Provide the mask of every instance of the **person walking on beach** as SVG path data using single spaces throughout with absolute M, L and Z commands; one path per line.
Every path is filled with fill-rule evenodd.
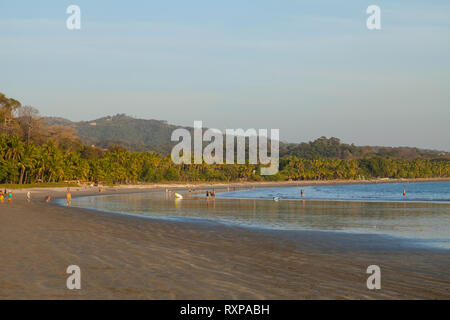
M 27 202 L 30 202 L 31 200 L 31 193 L 29 190 L 27 193 L 26 200 L 27 198 Z
M 0 201 L 3 205 L 4 201 L 4 196 L 3 191 L 0 191 Z
M 72 205 L 71 204 L 71 194 L 69 190 L 66 195 L 67 205 L 68 206 Z

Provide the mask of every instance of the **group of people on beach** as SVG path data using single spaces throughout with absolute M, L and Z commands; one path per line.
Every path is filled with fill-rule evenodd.
M 0 203 L 4 203 L 6 197 L 8 203 L 11 203 L 13 199 L 13 194 L 10 190 L 9 192 L 5 189 L 4 191 L 0 190 Z M 66 195 L 67 205 L 70 206 L 71 202 L 71 197 L 70 188 L 68 188 L 67 191 Z M 27 202 L 31 202 L 31 193 L 29 190 L 26 194 L 26 200 Z M 48 194 L 45 198 L 45 202 L 50 202 L 51 198 Z
M 13 199 L 13 194 L 10 190 L 9 193 L 5 188 L 4 193 L 1 189 L 0 192 L 0 203 L 4 203 L 6 198 L 8 203 L 11 203 Z M 206 198 L 208 201 L 211 197 L 211 199 L 215 199 L 216 194 L 214 189 L 211 191 L 207 190 L 206 193 Z M 70 187 L 67 188 L 66 197 L 66 202 L 67 206 L 71 206 L 71 196 Z M 31 202 L 31 193 L 29 190 L 26 195 L 26 198 L 27 202 Z M 300 191 L 301 197 L 305 197 L 305 191 L 306 190 L 302 189 Z M 49 202 L 50 201 L 50 197 L 49 195 L 45 197 L 45 202 Z M 281 200 L 281 197 L 274 197 L 275 202 L 276 201 Z M 406 190 L 404 188 L 402 194 L 405 198 L 406 194 Z M 166 189 L 166 193 L 171 193 L 172 191 L 168 189 Z M 99 188 L 99 192 L 103 192 L 103 188 Z M 230 187 L 228 185 L 227 187 L 227 191 L 230 191 Z M 193 192 L 192 191 L 189 187 L 189 193 Z M 233 190 L 236 190 L 236 187 L 234 187 Z M 201 188 L 199 188 L 200 193 L 201 192 Z M 252 189 L 253 191 L 254 189 L 254 185 Z
M 0 202 L 4 204 L 5 198 L 7 198 L 8 203 L 11 203 L 13 198 L 13 194 L 10 190 L 9 193 L 5 188 L 4 193 L 1 189 L 0 192 Z
M 13 195 L 12 191 L 9 191 L 9 192 L 5 189 L 4 191 L 0 190 L 0 203 L 4 203 L 5 198 L 7 199 L 8 203 L 11 203 L 13 199 Z M 31 193 L 29 190 L 26 195 L 26 200 L 27 202 L 31 202 Z
M 12 191 L 9 191 L 9 192 L 5 189 L 4 191 L 0 190 L 0 203 L 4 203 L 5 198 L 7 199 L 8 203 L 11 203 L 13 199 L 13 195 Z M 26 195 L 26 199 L 28 203 L 29 202 L 31 201 L 31 193 L 29 190 Z
M 216 194 L 214 189 L 211 191 L 207 190 L 206 193 L 206 199 L 209 200 L 210 198 L 215 199 Z M 168 194 L 169 198 L 172 194 L 173 193 L 175 197 L 176 198 L 183 198 L 178 193 L 166 188 L 166 194 Z M 191 193 L 196 191 L 195 189 L 188 188 L 188 193 Z M 202 191 L 200 187 L 198 190 L 198 192 L 200 192 L 201 194 Z M 178 195 L 179 197 L 176 196 Z
M 214 199 L 215 199 L 215 190 L 213 189 L 212 191 L 208 191 L 207 189 L 206 194 L 206 196 L 207 200 L 211 198 Z

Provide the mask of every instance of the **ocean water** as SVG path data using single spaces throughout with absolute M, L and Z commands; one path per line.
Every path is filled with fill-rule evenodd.
M 298 199 L 313 200 L 362 201 L 396 201 L 403 202 L 407 201 L 426 202 L 446 202 L 450 203 L 450 182 L 443 182 L 398 183 L 361 184 L 339 185 L 316 185 L 318 186 L 264 188 L 252 190 L 244 190 L 236 192 L 230 192 L 219 195 L 222 198 L 272 199 L 279 196 L 283 199 L 300 200 Z M 301 197 L 300 189 L 305 190 L 304 197 Z M 405 197 L 403 194 L 404 189 L 406 193 Z
M 231 192 L 221 192 L 217 189 L 216 201 L 208 200 L 202 195 L 196 197 L 188 193 L 184 193 L 186 199 L 176 200 L 164 192 L 141 193 L 122 195 L 107 195 L 75 198 L 71 201 L 73 206 L 88 208 L 104 211 L 129 214 L 160 219 L 173 219 L 182 221 L 217 222 L 246 227 L 251 227 L 286 230 L 313 230 L 381 235 L 400 238 L 409 242 L 415 246 L 427 246 L 437 248 L 450 249 L 450 182 L 428 182 L 424 183 L 309 186 L 301 187 L 257 188 L 253 190 L 239 190 Z M 305 197 L 300 197 L 300 189 L 305 189 Z M 280 202 L 273 201 L 273 197 L 281 197 Z M 401 193 L 406 189 L 406 197 Z

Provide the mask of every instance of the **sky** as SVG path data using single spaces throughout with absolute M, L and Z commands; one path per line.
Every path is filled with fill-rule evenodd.
M 243 128 L 280 129 L 281 140 L 292 142 L 311 141 L 321 136 L 338 137 L 344 142 L 362 145 L 411 146 L 450 151 L 450 4 L 448 0 L 413 1 L 385 0 L 247 1 L 205 1 L 107 1 L 98 0 L 12 1 L 0 0 L 0 92 L 39 109 L 42 115 L 64 117 L 75 121 L 86 120 L 122 113 L 141 118 L 164 120 L 174 124 L 193 126 L 194 120 L 202 120 L 205 127 L 224 129 Z M 72 3 L 81 8 L 81 30 L 70 30 L 66 28 L 67 8 Z M 381 30 L 369 30 L 366 26 L 368 5 L 378 5 L 381 10 Z

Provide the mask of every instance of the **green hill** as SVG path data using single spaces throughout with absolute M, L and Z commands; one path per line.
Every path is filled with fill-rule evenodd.
M 113 116 L 109 116 L 90 121 L 73 122 L 67 119 L 50 117 L 44 118 L 44 124 L 49 125 L 59 125 L 73 128 L 83 143 L 100 147 L 105 149 L 113 145 L 119 145 L 129 150 L 142 152 L 147 151 L 160 153 L 167 156 L 175 143 L 170 141 L 172 131 L 178 128 L 186 128 L 192 132 L 192 128 L 168 124 L 167 121 L 138 119 L 122 114 Z M 337 138 L 320 137 L 314 141 L 297 143 L 280 143 L 280 156 L 296 156 L 300 158 L 313 159 L 319 157 L 325 158 L 356 159 L 379 156 L 397 159 L 436 158 L 445 158 L 450 159 L 450 153 L 436 150 L 427 150 L 409 147 L 358 146 L 343 143 Z
M 124 114 L 117 114 L 119 115 L 105 117 L 90 121 L 73 122 L 67 119 L 50 117 L 44 118 L 45 125 L 60 125 L 74 128 L 76 133 L 85 144 L 99 146 L 97 147 L 107 148 L 113 145 L 120 145 L 130 150 L 137 151 L 152 151 L 167 154 L 170 152 L 172 145 L 170 138 L 172 131 L 182 126 L 169 125 L 166 121 L 156 120 L 135 119 Z

